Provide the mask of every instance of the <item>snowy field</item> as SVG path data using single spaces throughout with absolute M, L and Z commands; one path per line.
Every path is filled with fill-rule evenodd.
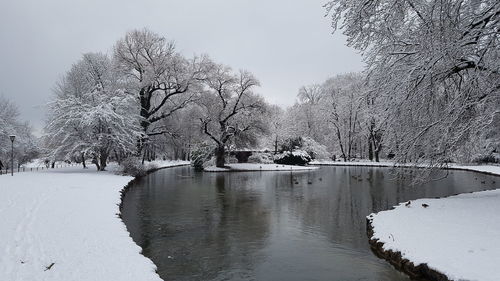
M 213 166 L 208 167 L 203 170 L 210 172 L 226 172 L 247 171 L 303 171 L 319 169 L 317 167 L 303 166 L 282 165 L 278 164 L 265 164 L 243 163 L 236 163 L 234 164 L 229 164 L 225 165 L 229 168 L 220 168 Z
M 116 170 L 117 166 L 111 165 L 108 172 L 96 172 L 94 165 L 85 170 L 80 167 L 70 167 L 38 172 L 17 173 L 13 177 L 5 175 L 0 177 L 0 222 L 0 280 L 12 281 L 25 280 L 87 280 L 92 281 L 103 280 L 138 281 L 161 280 L 155 272 L 156 267 L 150 260 L 140 254 L 141 249 L 133 242 L 124 224 L 118 217 L 120 198 L 120 192 L 133 177 L 115 175 L 111 170 Z M 188 163 L 184 162 L 159 161 L 150 167 L 164 167 Z
M 440 199 L 421 199 L 413 201 L 407 206 L 405 201 L 393 210 L 385 211 L 370 215 L 374 234 L 372 238 L 384 243 L 383 249 L 401 252 L 403 258 L 407 259 L 416 265 L 426 263 L 431 268 L 448 276 L 450 280 L 500 280 L 500 271 L 497 267 L 500 263 L 500 213 L 500 190 L 493 190 L 459 195 Z M 500 166 L 454 166 L 453 168 L 477 171 L 500 175 Z M 428 207 L 421 205 L 426 203 Z

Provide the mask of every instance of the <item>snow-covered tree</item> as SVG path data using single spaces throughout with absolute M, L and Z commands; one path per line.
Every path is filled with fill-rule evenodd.
M 201 120 L 203 132 L 216 144 L 216 167 L 224 167 L 225 161 L 225 152 L 228 145 L 232 142 L 241 147 L 256 144 L 258 134 L 266 130 L 266 125 L 262 117 L 266 109 L 266 105 L 262 97 L 253 92 L 253 88 L 259 86 L 258 80 L 250 73 L 246 71 L 241 71 L 235 74 L 229 67 L 219 64 L 213 63 L 205 81 L 205 91 L 200 99 L 199 103 L 203 110 Z
M 363 81 L 362 76 L 358 74 L 351 73 L 351 74 L 340 75 L 327 80 L 323 85 L 325 97 L 321 107 L 321 111 L 329 127 L 334 135 L 330 137 L 336 140 L 342 158 L 346 161 L 356 156 L 356 150 L 360 150 L 360 142 L 362 137 L 361 132 L 361 126 L 364 117 L 363 112 L 363 104 L 365 103 L 364 94 L 364 89 L 362 85 Z
M 159 35 L 147 29 L 130 31 L 117 42 L 114 48 L 114 56 L 121 74 L 127 82 L 126 92 L 135 96 L 140 106 L 139 111 L 141 118 L 140 124 L 142 128 L 143 134 L 138 140 L 138 151 L 140 154 L 149 137 L 169 133 L 163 130 L 152 130 L 154 124 L 169 117 L 195 100 L 199 92 L 196 88 L 199 81 L 203 79 L 205 72 L 205 57 L 198 57 L 188 60 L 176 51 L 174 43 Z
M 54 99 L 49 105 L 49 111 L 45 131 L 44 142 L 51 152 L 51 156 L 56 159 L 67 159 L 77 156 L 81 157 L 84 163 L 85 158 L 90 158 L 99 171 L 106 168 L 108 158 L 112 153 L 118 157 L 134 152 L 137 139 L 140 135 L 138 109 L 135 97 L 125 92 L 122 87 L 122 82 L 116 74 L 112 60 L 106 55 L 98 53 L 88 53 L 72 67 L 56 87 Z
M 16 133 L 16 128 L 18 121 L 18 117 L 19 113 L 17 107 L 12 103 L 8 100 L 2 96 L 0 96 L 0 156 L 1 168 L 5 167 L 9 165 L 8 160 L 10 157 L 9 153 L 11 145 L 9 135 L 12 135 Z
M 38 143 L 32 132 L 32 128 L 28 123 L 24 123 L 19 120 L 19 112 L 16 105 L 4 97 L 0 95 L 0 168 L 4 169 L 11 166 L 11 142 L 9 136 L 14 134 L 16 137 L 14 144 L 14 165 L 18 166 L 28 162 L 38 156 L 39 152 Z
M 323 88 L 320 84 L 311 84 L 313 85 L 305 86 L 301 87 L 297 96 L 299 101 L 298 106 L 300 114 L 296 116 L 299 117 L 305 126 L 306 131 L 304 135 L 316 139 L 321 139 L 321 134 L 322 129 L 321 118 L 322 118 L 321 114 L 317 109 L 321 102 L 324 97 Z
M 430 0 L 418 0 L 400 1 L 396 0 L 366 1 L 332 0 L 326 6 L 331 16 L 334 28 L 341 27 L 348 40 L 349 45 L 363 52 L 367 66 L 369 82 L 378 99 L 386 100 L 388 140 L 399 161 L 404 162 L 430 161 L 437 164 L 445 163 L 466 147 L 470 150 L 481 143 L 485 154 L 494 151 L 494 147 L 483 143 L 500 143 L 492 132 L 499 129 L 493 127 L 499 117 L 500 99 L 500 2 L 496 0 L 450 0 L 444 1 Z
M 288 130 L 289 128 L 287 120 L 286 111 L 279 106 L 275 105 L 269 105 L 268 108 L 267 113 L 265 118 L 268 120 L 268 125 L 269 133 L 268 137 L 265 142 L 266 145 L 270 145 L 273 149 L 274 154 L 277 154 L 280 146 L 285 139 L 288 138 Z

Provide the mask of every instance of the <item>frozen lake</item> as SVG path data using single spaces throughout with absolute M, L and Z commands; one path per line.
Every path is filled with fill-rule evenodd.
M 227 173 L 199 173 L 188 167 L 179 167 L 156 172 L 137 181 L 124 198 L 122 214 L 127 227 L 136 243 L 144 249 L 143 253 L 158 265 L 158 272 L 164 280 L 378 280 L 410 280 L 385 261 L 377 258 L 370 250 L 366 233 L 366 216 L 370 213 L 388 209 L 400 202 L 427 197 L 441 197 L 466 192 L 500 188 L 497 177 L 464 171 L 449 171 L 448 177 L 416 186 L 409 185 L 410 179 L 397 178 L 389 168 L 355 167 L 323 167 L 318 170 L 306 172 L 253 172 Z

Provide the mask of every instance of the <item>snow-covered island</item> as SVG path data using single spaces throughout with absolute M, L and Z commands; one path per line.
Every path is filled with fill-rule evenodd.
M 225 168 L 221 168 L 214 166 L 205 167 L 204 171 L 211 172 L 231 172 L 252 171 L 308 171 L 318 169 L 318 167 L 304 166 L 287 165 L 275 164 L 269 164 L 247 163 L 236 163 L 232 164 L 227 164 Z
M 124 224 L 118 216 L 122 190 L 134 177 L 115 174 L 116 165 L 111 165 L 106 172 L 97 172 L 93 169 L 82 169 L 81 166 L 34 172 L 16 173 L 14 177 L 5 175 L 0 177 L 0 220 L 2 224 L 0 230 L 0 280 L 84 280 L 161 281 L 160 277 L 155 273 L 156 266 L 147 258 L 140 254 L 141 250 L 130 237 Z M 182 161 L 159 161 L 147 165 L 153 169 L 190 164 Z

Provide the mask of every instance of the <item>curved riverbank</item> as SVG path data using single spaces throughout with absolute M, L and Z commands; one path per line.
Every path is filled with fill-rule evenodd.
M 451 281 L 447 276 L 433 269 L 429 268 L 427 264 L 418 264 L 417 266 L 409 260 L 403 257 L 401 252 L 397 251 L 388 250 L 384 249 L 385 243 L 381 242 L 377 239 L 374 239 L 374 232 L 372 222 L 372 218 L 367 218 L 367 234 L 369 238 L 369 242 L 372 252 L 378 257 L 387 261 L 397 269 L 405 273 L 413 279 L 421 279 L 433 281 Z
M 120 199 L 118 216 L 122 221 L 125 224 L 122 219 L 122 216 L 121 211 L 123 207 L 123 199 L 126 193 L 137 181 L 146 176 L 158 171 L 165 169 L 179 167 L 185 166 L 189 166 L 191 163 L 188 161 L 180 161 L 180 163 L 178 164 L 167 164 L 156 166 L 156 164 L 154 168 L 147 169 L 144 175 L 134 177 L 131 181 L 128 182 L 120 191 Z
M 495 190 L 467 193 L 454 196 L 436 199 L 421 199 L 401 203 L 390 210 L 372 214 L 367 217 L 367 233 L 372 251 L 379 257 L 388 261 L 397 269 L 407 273 L 410 277 L 436 281 L 461 280 L 500 280 L 500 275 L 497 270 L 497 266 L 500 262 L 498 255 L 500 251 L 500 219 L 497 215 L 500 211 L 500 190 Z M 500 176 L 500 167 L 492 166 L 464 166 L 451 168 Z M 477 185 L 494 184 L 495 182 L 478 181 Z

